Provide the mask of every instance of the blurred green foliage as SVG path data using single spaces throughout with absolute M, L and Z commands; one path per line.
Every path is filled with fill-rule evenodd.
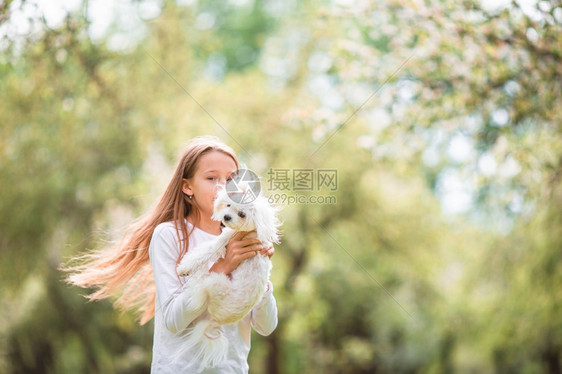
M 250 359 L 251 373 L 411 373 L 488 372 L 560 373 L 562 364 L 562 240 L 561 37 L 562 8 L 559 1 L 495 5 L 455 1 L 321 2 L 242 1 L 156 2 L 140 1 L 119 2 L 114 21 L 101 36 L 95 34 L 94 2 L 85 2 L 57 22 L 39 16 L 42 8 L 29 1 L 0 1 L 0 254 L 0 304 L 0 373 L 143 373 L 149 371 L 153 326 L 137 326 L 132 314 L 115 312 L 110 302 L 86 303 L 82 291 L 65 285 L 59 265 L 75 254 L 118 238 L 124 226 L 151 206 L 166 185 L 177 154 L 188 139 L 199 134 L 215 134 L 236 149 L 242 161 L 264 177 L 266 191 L 268 170 L 337 169 L 338 189 L 306 192 L 271 190 L 267 194 L 335 196 L 336 204 L 290 204 L 282 211 L 284 238 L 275 255 L 273 279 L 281 319 L 277 330 L 266 339 L 255 334 Z

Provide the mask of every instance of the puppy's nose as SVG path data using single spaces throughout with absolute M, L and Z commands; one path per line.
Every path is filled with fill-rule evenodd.
M 238 215 L 240 218 L 244 218 L 246 215 L 243 211 L 240 211 L 239 210 Z
M 231 216 L 227 214 L 227 215 L 224 216 L 224 220 L 227 221 L 231 220 L 232 217 Z

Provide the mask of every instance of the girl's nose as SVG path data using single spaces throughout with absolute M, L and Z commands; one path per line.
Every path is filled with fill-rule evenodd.
M 219 191 L 220 190 L 225 188 L 226 186 L 226 180 L 222 179 L 218 180 L 215 186 L 215 192 Z

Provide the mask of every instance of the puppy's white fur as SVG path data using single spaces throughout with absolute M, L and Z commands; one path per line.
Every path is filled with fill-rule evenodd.
M 179 276 L 189 276 L 187 287 L 194 293 L 192 300 L 197 300 L 202 308 L 206 303 L 207 310 L 194 322 L 194 326 L 186 332 L 179 355 L 187 351 L 192 351 L 200 362 L 200 370 L 219 365 L 226 357 L 228 349 L 228 342 L 220 325 L 232 324 L 242 319 L 261 299 L 267 287 L 271 269 L 271 260 L 260 253 L 253 257 L 244 261 L 228 276 L 222 273 L 209 272 L 208 264 L 213 263 L 225 256 L 227 244 L 236 232 L 257 230 L 255 236 L 262 242 L 264 248 L 279 241 L 279 222 L 276 208 L 272 207 L 264 196 L 260 195 L 250 203 L 242 204 L 233 202 L 225 189 L 220 189 L 214 203 L 214 212 L 212 219 L 223 222 L 225 226 L 222 232 L 216 240 L 205 245 L 197 251 L 190 251 L 183 257 L 176 270 Z M 242 185 L 244 193 L 250 192 L 246 185 Z

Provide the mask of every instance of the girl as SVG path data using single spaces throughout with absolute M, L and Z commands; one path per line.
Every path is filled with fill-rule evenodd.
M 133 224 L 116 248 L 109 248 L 81 257 L 86 262 L 73 268 L 68 281 L 81 287 L 96 287 L 97 291 L 88 296 L 93 301 L 116 295 L 116 306 L 126 310 L 136 308 L 141 312 L 140 324 L 144 324 L 154 316 L 154 337 L 151 373 L 197 373 L 198 363 L 191 352 L 181 357 L 176 357 L 175 353 L 181 348 L 181 335 L 207 309 L 192 301 L 188 278 L 176 276 L 176 267 L 187 250 L 197 250 L 197 246 L 204 242 L 215 239 L 221 232 L 220 222 L 211 220 L 214 198 L 218 184 L 225 185 L 240 166 L 233 150 L 214 137 L 205 136 L 195 138 L 190 142 L 179 161 L 171 181 L 153 211 Z M 277 326 L 277 309 L 271 282 L 260 302 L 238 323 L 222 327 L 229 342 L 228 358 L 221 366 L 208 369 L 203 373 L 247 373 L 249 369 L 247 361 L 249 352 L 251 327 L 263 336 L 269 335 Z M 254 256 L 260 251 L 270 257 L 275 253 L 273 247 L 263 248 L 257 239 L 245 238 L 245 233 L 237 233 L 227 245 L 225 257 L 213 264 L 209 264 L 209 271 L 230 274 L 244 260 Z

